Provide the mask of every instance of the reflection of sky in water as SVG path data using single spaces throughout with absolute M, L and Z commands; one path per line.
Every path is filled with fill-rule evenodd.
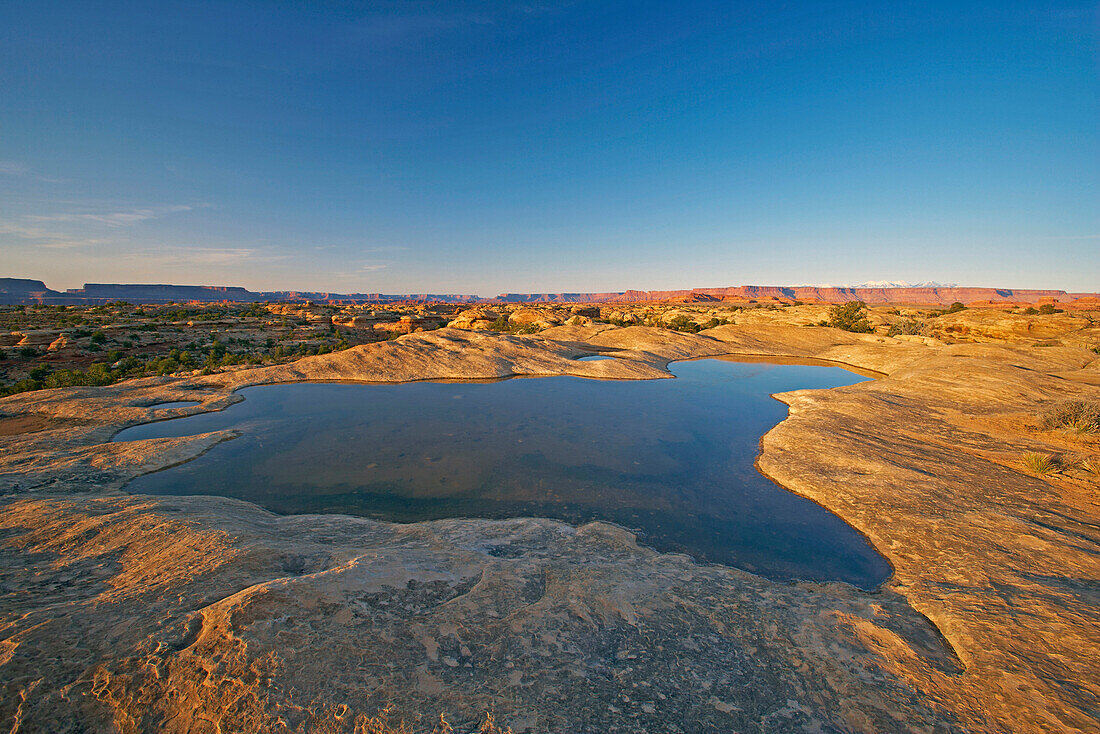
M 138 426 L 121 432 L 115 440 L 190 435 L 233 427 L 243 434 L 186 464 L 134 480 L 126 489 L 136 493 L 225 495 L 245 499 L 282 513 L 334 512 L 405 521 L 461 516 L 497 517 L 546 516 L 573 522 L 602 519 L 638 530 L 643 541 L 659 549 L 684 551 L 698 558 L 738 566 L 777 578 L 838 579 L 870 587 L 886 577 L 890 569 L 857 532 L 815 504 L 777 487 L 753 468 L 760 437 L 785 416 L 786 408 L 769 394 L 793 389 L 835 387 L 863 379 L 838 368 L 702 360 L 673 364 L 674 380 L 601 381 L 570 377 L 526 378 L 492 382 L 383 385 L 303 384 L 254 387 L 240 391 L 245 401 L 220 412 Z

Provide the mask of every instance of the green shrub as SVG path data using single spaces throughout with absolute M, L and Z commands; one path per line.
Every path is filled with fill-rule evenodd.
M 112 372 L 109 366 L 104 363 L 93 363 L 86 373 L 87 384 L 92 385 L 99 386 L 111 384 L 117 380 L 118 376 Z
M 678 331 L 692 333 L 698 333 L 701 329 L 700 325 L 685 314 L 681 314 L 663 323 L 666 328 Z
M 850 302 L 833 306 L 830 310 L 830 317 L 827 324 L 832 327 L 855 333 L 868 333 L 873 330 L 867 318 L 866 304 L 861 301 L 848 301 Z
M 81 386 L 86 384 L 86 380 L 84 374 L 78 371 L 68 370 L 60 370 L 47 376 L 43 383 L 43 387 L 48 388 L 64 387 Z
M 98 330 L 92 334 L 90 338 L 91 343 L 96 345 L 103 344 L 107 338 L 105 332 Z
M 33 380 L 40 381 L 44 379 L 53 369 L 47 365 L 40 365 L 33 368 L 29 371 L 29 378 Z
M 0 389 L 0 395 L 5 396 L 25 392 L 37 390 L 42 388 L 42 383 L 33 379 L 27 378 L 14 383 L 7 387 Z
M 521 334 L 532 334 L 539 332 L 539 326 L 536 324 L 517 324 L 510 321 L 508 315 L 504 313 L 488 325 L 488 329 L 504 333 Z

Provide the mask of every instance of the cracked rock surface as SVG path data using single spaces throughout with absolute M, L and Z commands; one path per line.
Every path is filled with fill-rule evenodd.
M 1018 461 L 1021 451 L 1097 455 L 1096 438 L 1038 430 L 1036 409 L 1052 399 L 1100 397 L 1100 362 L 1080 348 L 926 344 L 819 328 L 765 324 L 724 326 L 695 335 L 645 327 L 561 326 L 530 336 L 501 336 L 447 328 L 273 367 L 185 379 L 151 378 L 106 387 L 38 391 L 0 400 L 0 501 L 0 722 L 15 731 L 354 731 L 357 716 L 389 707 L 415 731 L 433 731 L 442 712 L 458 731 L 474 730 L 486 711 L 517 732 L 948 731 L 1096 731 L 1099 704 L 1100 602 L 1096 475 L 1073 468 L 1043 479 L 1028 474 Z M 729 354 L 827 360 L 879 373 L 882 378 L 848 387 L 780 394 L 792 414 L 764 437 L 758 467 L 785 487 L 823 504 L 865 534 L 896 569 L 893 578 L 875 593 L 840 584 L 782 583 L 638 546 L 629 532 L 600 522 L 578 527 L 544 519 L 447 520 L 401 525 L 344 516 L 278 516 L 227 497 L 132 497 L 121 489 L 134 476 L 188 460 L 233 434 L 111 443 L 110 436 L 127 425 L 227 407 L 239 386 L 305 380 L 394 381 L 564 374 L 626 379 L 663 378 L 670 360 Z M 186 399 L 200 404 L 160 410 L 149 405 Z M 580 363 L 574 358 L 593 352 L 620 359 Z

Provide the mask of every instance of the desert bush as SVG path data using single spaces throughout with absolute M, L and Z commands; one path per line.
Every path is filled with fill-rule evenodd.
M 866 304 L 861 301 L 848 301 L 850 302 L 833 306 L 830 310 L 829 326 L 856 333 L 868 333 L 873 330 L 867 318 Z
M 1093 433 L 1100 432 L 1100 404 L 1081 400 L 1065 400 L 1044 409 L 1040 414 L 1041 425 L 1045 429 L 1063 429 L 1078 433 Z
M 51 366 L 47 365 L 39 365 L 29 370 L 29 378 L 33 380 L 40 381 L 52 372 Z
M 42 388 L 42 382 L 30 378 L 26 378 L 7 386 L 0 387 L 0 397 L 25 392 L 37 390 Z
M 1058 309 L 1052 304 L 1044 304 L 1038 307 L 1038 314 L 1043 315 L 1051 315 L 1057 313 L 1061 313 L 1063 310 Z
M 903 322 L 894 323 L 890 327 L 887 335 L 891 337 L 901 335 L 920 335 L 926 332 L 925 323 L 911 319 Z
M 488 325 L 488 329 L 504 333 L 519 334 L 531 334 L 536 333 L 540 330 L 537 324 L 517 324 L 510 321 L 508 315 L 504 314 L 499 317 Z
M 411 734 L 415 731 L 423 731 L 423 729 L 414 729 L 410 727 L 403 721 L 395 719 L 392 707 L 387 707 L 372 717 L 361 713 L 354 719 L 353 726 L 354 734 Z M 497 724 L 492 713 L 486 713 L 482 722 L 476 730 L 462 729 L 470 734 L 513 734 L 513 730 L 507 727 L 503 727 Z M 439 720 L 431 730 L 431 734 L 460 734 L 440 713 Z
M 1033 452 L 1027 452 L 1022 455 L 1021 459 L 1025 467 L 1030 471 L 1038 476 L 1045 476 L 1053 473 L 1055 469 L 1055 462 L 1053 457 L 1048 454 Z
M 1097 466 L 1096 460 L 1086 455 L 1078 454 L 1072 454 L 1059 457 L 1058 462 L 1059 467 L 1064 470 L 1077 470 L 1088 473 L 1100 474 L 1100 466 Z
M 665 327 L 673 330 L 691 333 L 698 333 L 701 329 L 700 325 L 685 314 L 681 314 L 664 323 Z
M 940 316 L 957 313 L 967 308 L 962 302 L 953 302 L 948 308 L 944 309 L 933 310 L 928 314 L 932 319 Z

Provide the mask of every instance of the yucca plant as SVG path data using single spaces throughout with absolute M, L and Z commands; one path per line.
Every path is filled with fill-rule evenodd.
M 1084 471 L 1089 472 L 1099 477 L 1100 477 L 1100 460 L 1092 457 L 1087 457 L 1082 459 L 1078 463 L 1078 467 Z
M 1079 419 L 1071 421 L 1066 424 L 1066 430 L 1077 435 L 1081 435 L 1097 433 L 1099 429 L 1096 420 Z
M 1033 452 L 1028 452 L 1023 454 L 1022 459 L 1023 463 L 1027 469 L 1038 476 L 1045 476 L 1053 473 L 1055 469 L 1055 462 L 1053 457 L 1048 454 Z

